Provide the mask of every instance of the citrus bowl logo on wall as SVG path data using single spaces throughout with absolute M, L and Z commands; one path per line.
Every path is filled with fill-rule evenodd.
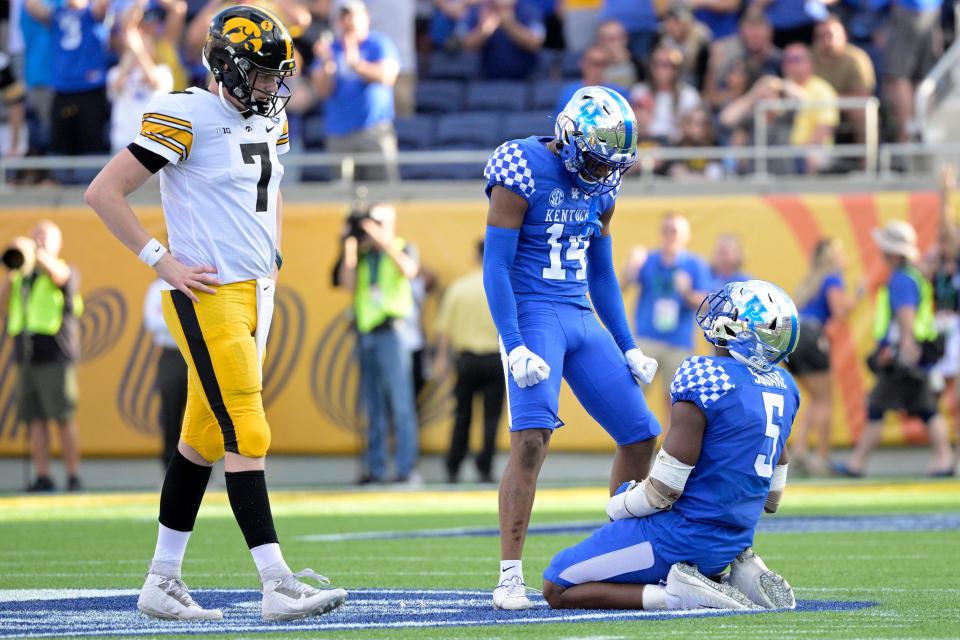
M 557 208 L 563 205 L 565 197 L 563 190 L 559 188 L 555 188 L 551 193 L 549 197 L 549 204 L 553 207 Z
M 262 46 L 261 29 L 258 25 L 248 18 L 240 17 L 233 17 L 226 21 L 224 28 L 224 37 L 232 43 L 241 45 L 246 49 L 253 51 L 254 53 L 259 52 Z

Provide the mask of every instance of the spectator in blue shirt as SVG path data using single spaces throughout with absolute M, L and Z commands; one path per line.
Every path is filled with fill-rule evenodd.
M 623 24 L 629 34 L 631 51 L 634 57 L 639 60 L 646 60 L 656 41 L 659 31 L 659 22 L 655 0 L 605 0 L 601 16 L 602 20 L 617 20 Z
M 743 4 L 742 0 L 694 0 L 691 3 L 696 19 L 706 25 L 710 30 L 714 40 L 718 40 L 733 35 L 737 32 L 739 16 Z
M 51 152 L 62 155 L 80 155 L 109 152 L 107 129 L 110 119 L 110 107 L 106 94 L 107 50 L 99 29 L 108 9 L 108 0 L 70 0 L 54 5 L 42 0 L 27 0 L 26 9 L 35 20 L 51 26 L 52 49 L 50 82 L 54 92 L 51 110 Z
M 645 353 L 659 362 L 658 376 L 662 382 L 664 403 L 669 416 L 670 399 L 669 385 L 683 360 L 692 354 L 696 310 L 706 295 L 709 284 L 708 267 L 700 257 L 686 251 L 690 236 L 689 220 L 677 213 L 669 212 L 661 220 L 661 248 L 649 251 L 641 246 L 633 250 L 622 281 L 625 288 L 635 283 L 639 289 L 636 309 L 635 324 L 638 345 Z
M 608 58 L 605 50 L 598 46 L 592 46 L 585 51 L 580 60 L 581 79 L 567 83 L 561 90 L 554 112 L 556 114 L 563 110 L 570 98 L 580 89 L 587 86 L 605 86 L 618 92 L 625 98 L 629 98 L 627 90 L 620 85 L 604 82 L 604 74 L 608 64 Z
M 877 292 L 874 332 L 878 347 L 869 360 L 877 381 L 867 401 L 868 423 L 847 462 L 836 469 L 841 474 L 854 477 L 862 477 L 870 453 L 880 443 L 884 416 L 889 411 L 897 411 L 922 420 L 927 426 L 934 459 L 928 470 L 932 476 L 954 475 L 954 464 L 945 421 L 938 413 L 936 393 L 931 384 L 928 370 L 942 355 L 942 343 L 937 349 L 933 288 L 915 265 L 919 255 L 915 230 L 908 222 L 893 220 L 873 232 L 874 241 L 883 253 L 890 272 L 888 283 Z
M 717 237 L 709 267 L 709 284 L 705 287 L 705 291 L 712 292 L 720 289 L 732 282 L 740 282 L 752 279 L 750 275 L 743 271 L 744 253 L 742 244 L 738 236 L 731 233 L 724 233 Z
M 53 93 L 51 88 L 52 48 L 51 30 L 49 25 L 32 17 L 23 4 L 20 17 L 20 27 L 23 41 L 30 44 L 24 47 L 23 58 L 23 79 L 26 90 L 26 115 L 28 126 L 28 155 L 41 155 L 47 151 L 50 139 L 50 126 L 51 106 Z
M 754 5 L 765 6 L 765 12 L 774 30 L 774 42 L 777 47 L 784 48 L 788 45 L 798 42 L 809 45 L 813 42 L 813 33 L 816 24 L 826 18 L 828 14 L 824 0 L 754 0 Z
M 843 322 L 854 308 L 854 300 L 846 293 L 843 272 L 845 265 L 845 252 L 840 240 L 827 238 L 820 241 L 814 249 L 810 269 L 793 296 L 800 313 L 800 331 L 797 347 L 787 362 L 787 366 L 805 391 L 806 410 L 795 424 L 791 440 L 790 461 L 800 472 L 815 476 L 827 475 L 831 469 L 830 456 L 830 428 L 833 412 L 833 402 L 829 336 L 826 330 L 828 324 Z M 809 452 L 809 437 L 812 432 L 815 443 L 815 454 Z
M 532 0 L 481 0 L 478 4 L 470 8 L 464 20 L 462 43 L 466 50 L 480 50 L 480 70 L 482 77 L 490 79 L 521 79 L 529 77 L 536 67 L 537 55 L 544 43 L 546 32 L 540 9 Z
M 326 99 L 325 118 L 326 147 L 328 151 L 344 154 L 378 152 L 383 156 L 383 165 L 358 165 L 355 174 L 357 180 L 397 180 L 397 139 L 393 124 L 394 114 L 394 87 L 399 71 L 398 53 L 393 43 L 385 35 L 370 30 L 370 20 L 364 3 L 360 0 L 346 0 L 340 4 L 337 26 L 337 37 L 332 45 L 321 38 L 316 45 L 312 79 L 320 99 Z

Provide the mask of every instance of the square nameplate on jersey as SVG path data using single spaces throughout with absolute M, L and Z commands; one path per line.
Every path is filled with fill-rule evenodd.
M 541 275 L 546 281 L 586 280 L 586 251 L 591 243 L 584 226 L 590 216 L 590 201 L 576 186 L 557 185 L 548 190 L 538 191 L 532 200 L 523 224 L 536 227 L 550 249 L 545 257 L 547 264 L 542 267 Z M 543 202 L 536 202 L 539 198 Z

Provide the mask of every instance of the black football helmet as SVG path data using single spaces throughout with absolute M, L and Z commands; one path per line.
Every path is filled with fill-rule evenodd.
M 236 5 L 222 10 L 213 17 L 203 52 L 204 62 L 222 88 L 251 112 L 266 117 L 273 117 L 283 109 L 292 93 L 283 81 L 297 70 L 292 39 L 286 27 L 274 16 L 264 9 L 249 5 Z M 267 75 L 275 80 L 271 90 L 265 90 L 257 79 Z

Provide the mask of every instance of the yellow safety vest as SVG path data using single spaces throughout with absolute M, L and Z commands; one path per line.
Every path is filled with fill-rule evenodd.
M 390 318 L 403 318 L 409 316 L 413 308 L 413 297 L 411 283 L 403 274 L 398 266 L 389 256 L 382 254 L 378 262 L 376 284 L 372 284 L 369 255 L 361 255 L 358 265 L 356 286 L 354 300 L 354 308 L 357 327 L 360 333 L 367 333 Z M 401 251 L 405 248 L 407 242 L 397 237 L 393 242 L 394 249 Z
M 23 275 L 18 273 L 13 276 L 9 294 L 7 331 L 10 336 L 17 336 L 26 329 L 30 334 L 52 336 L 57 334 L 62 326 L 64 310 L 66 301 L 62 289 L 56 286 L 50 276 L 44 273 L 37 276 L 30 288 L 25 309 L 22 292 L 23 282 Z M 72 314 L 78 318 L 83 313 L 83 302 L 80 293 L 75 293 L 72 299 Z
M 919 342 L 925 342 L 935 340 L 938 335 L 934 314 L 934 301 L 933 288 L 931 284 L 915 266 L 905 266 L 904 271 L 916 284 L 920 293 L 919 302 L 915 315 L 913 330 L 915 339 Z M 879 341 L 886 338 L 892 319 L 892 311 L 888 286 L 884 285 L 877 293 L 873 332 L 875 339 Z

